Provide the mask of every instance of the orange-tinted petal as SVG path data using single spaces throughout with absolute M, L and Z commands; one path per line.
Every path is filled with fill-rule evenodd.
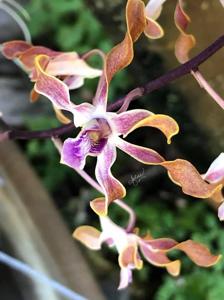
M 158 39 L 164 36 L 164 32 L 162 27 L 159 24 L 159 23 L 152 19 L 148 18 L 147 18 L 146 22 L 146 26 L 145 27 L 144 32 L 147 37 L 151 39 Z
M 130 64 L 133 58 L 133 44 L 139 37 L 144 30 L 145 26 L 145 15 L 144 8 L 145 10 L 144 2 L 140 0 L 128 0 L 126 8 L 126 13 L 127 31 L 124 40 L 113 48 L 108 54 L 106 58 L 106 76 L 108 84 L 116 73 Z
M 143 267 L 143 263 L 141 259 L 139 258 L 137 244 L 133 244 L 135 245 L 129 245 L 120 253 L 119 258 L 119 264 L 121 268 L 125 268 L 131 266 L 134 268 L 139 269 L 140 269 Z
M 159 251 L 152 251 L 152 250 L 149 246 L 144 243 L 140 243 L 140 248 L 143 255 L 147 261 L 156 266 L 161 267 L 165 267 L 170 274 L 174 276 L 178 276 L 180 271 L 180 262 L 179 260 L 171 261 L 167 256 L 165 252 Z
M 187 240 L 175 246 L 175 249 L 178 249 L 182 251 L 196 264 L 203 267 L 208 267 L 214 265 L 220 260 L 221 256 L 222 255 L 212 255 L 206 246 L 191 240 Z
M 172 181 L 178 185 L 181 186 L 184 193 L 195 197 L 202 198 L 207 198 L 213 195 L 213 194 L 221 189 L 221 185 L 219 186 L 215 186 L 211 184 L 209 184 L 204 181 L 199 173 L 193 165 L 189 162 L 185 160 L 179 159 L 172 161 L 166 161 L 161 163 L 161 165 L 165 167 L 168 171 L 169 176 Z
M 184 63 L 189 60 L 189 53 L 191 49 L 195 46 L 196 42 L 195 38 L 193 35 L 189 34 L 186 33 L 186 30 L 190 22 L 190 18 L 189 17 L 185 12 L 183 8 L 183 2 L 182 0 L 178 0 L 176 7 L 174 16 L 175 24 L 178 29 L 180 32 L 180 34 L 176 42 L 175 47 L 175 54 L 177 58 L 180 63 Z
M 34 46 L 30 48 L 22 53 L 21 54 L 19 58 L 20 60 L 27 70 L 32 70 L 34 66 L 35 62 L 35 58 L 39 55 L 45 55 L 49 57 L 54 57 L 60 54 L 60 52 L 52 50 L 48 48 L 41 46 Z
M 123 112 L 119 114 L 113 114 L 115 115 L 111 117 L 111 121 L 113 128 L 116 132 L 116 134 L 125 136 L 134 130 L 131 128 L 135 128 L 136 124 L 153 114 L 151 112 L 143 109 L 133 109 L 135 110 L 131 110 Z
M 17 58 L 20 54 L 32 47 L 33 46 L 24 41 L 20 40 L 16 40 L 12 41 L 3 43 L 2 48 L 2 53 L 6 58 L 11 59 Z
M 90 202 L 90 206 L 95 213 L 100 216 L 105 216 L 107 215 L 107 211 L 108 207 L 107 206 L 107 202 L 105 198 L 104 197 L 100 197 L 95 199 Z
M 171 138 L 179 132 L 179 127 L 175 120 L 172 118 L 166 115 L 159 114 L 155 114 L 148 116 L 148 117 L 141 120 L 134 125 L 126 134 L 127 135 L 134 130 L 141 127 L 147 127 L 145 126 L 157 128 L 158 129 L 165 135 L 167 139 L 167 143 L 170 144 L 171 142 Z
M 100 239 L 101 232 L 99 231 L 95 228 L 91 226 L 80 226 L 74 231 L 73 236 L 74 238 L 78 240 L 82 243 L 87 247 L 93 250 L 98 250 L 101 248 L 101 244 Z

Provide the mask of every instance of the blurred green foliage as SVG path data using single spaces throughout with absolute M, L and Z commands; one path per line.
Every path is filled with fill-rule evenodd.
M 129 187 L 127 201 L 136 211 L 139 226 L 144 234 L 149 228 L 151 233 L 154 237 L 171 237 L 180 241 L 191 238 L 204 243 L 215 253 L 224 253 L 224 231 L 215 213 L 202 200 L 182 199 L 179 194 L 173 194 L 164 201 L 160 201 L 160 194 L 149 194 L 147 184 L 140 184 L 136 187 Z M 36 44 L 40 44 L 65 51 L 75 51 L 82 53 L 94 48 L 100 48 L 107 52 L 113 45 L 106 35 L 103 28 L 91 13 L 82 0 L 31 0 L 28 9 L 31 16 L 30 30 Z M 224 266 L 223 262 L 212 268 L 204 269 L 197 267 L 182 253 L 174 252 L 174 257 L 180 257 L 183 262 L 182 272 L 180 278 L 173 278 L 166 274 L 165 270 L 153 267 L 146 263 L 143 270 L 134 274 L 136 280 L 133 286 L 133 299 L 178 300 L 219 300 L 223 298 Z M 27 145 L 27 153 L 48 189 L 58 197 L 58 193 L 67 200 L 61 207 L 71 228 L 88 219 L 87 214 L 88 200 L 93 196 L 86 187 L 78 196 L 73 188 L 83 184 L 81 179 L 69 168 L 59 164 L 59 155 L 50 140 L 32 140 Z M 111 87 L 111 99 L 123 93 L 130 83 L 130 79 L 125 71 L 118 74 Z M 26 123 L 30 129 L 39 129 L 55 127 L 59 125 L 56 119 L 43 116 L 39 119 L 29 119 Z M 124 225 L 127 220 L 123 215 L 118 207 L 112 206 L 109 211 L 114 220 Z M 115 174 L 118 168 L 120 173 L 124 174 L 130 166 L 122 158 L 115 166 Z M 84 89 L 93 89 L 93 84 L 89 80 Z M 161 189 L 166 189 L 160 180 Z M 175 101 L 174 110 L 178 107 Z M 82 200 L 78 203 L 77 196 Z

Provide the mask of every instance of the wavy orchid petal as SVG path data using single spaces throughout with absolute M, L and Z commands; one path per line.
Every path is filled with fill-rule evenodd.
M 111 122 L 113 127 L 116 132 L 116 134 L 120 135 L 127 136 L 128 133 L 132 131 L 131 129 L 137 124 L 144 119 L 149 116 L 153 114 L 149 111 L 141 109 L 135 109 L 133 110 L 127 111 L 119 114 L 115 114 L 111 119 Z
M 12 41 L 3 43 L 2 48 L 2 53 L 6 58 L 10 59 L 14 59 L 18 57 L 19 57 L 20 54 L 32 47 L 30 44 L 24 41 L 20 40 L 16 40 Z
M 164 160 L 164 158 L 159 154 L 155 151 L 149 148 L 142 147 L 134 144 L 129 143 L 119 138 L 117 138 L 116 141 L 116 146 L 121 150 L 140 162 L 151 165 L 161 164 Z
M 148 18 L 146 20 L 146 25 L 144 31 L 144 33 L 148 38 L 153 39 L 159 39 L 163 37 L 164 36 L 164 32 L 163 28 L 159 25 L 159 23 L 152 19 Z
M 217 186 L 212 185 L 207 183 L 203 180 L 201 176 L 194 166 L 189 162 L 185 160 L 179 159 L 172 161 L 166 161 L 160 164 L 167 169 L 169 177 L 173 182 L 182 187 L 182 189 L 185 194 L 200 198 L 208 198 L 212 196 L 213 194 L 221 189 L 221 185 Z
M 87 247 L 92 250 L 97 250 L 101 249 L 101 243 L 100 238 L 101 232 L 95 228 L 91 226 L 88 226 L 84 225 L 86 226 L 81 226 L 76 229 L 73 234 L 73 237 L 79 241 Z
M 177 58 L 177 59 L 180 63 L 184 63 L 188 61 L 189 59 L 189 53 L 191 49 L 195 46 L 196 42 L 195 37 L 191 34 L 187 34 L 186 32 L 188 25 L 191 21 L 189 16 L 186 13 L 183 8 L 183 2 L 182 0 L 178 0 L 178 2 L 176 6 L 174 17 L 175 24 L 177 28 L 180 32 L 180 34 L 175 44 L 175 54 Z
M 133 48 L 133 44 L 139 37 L 144 30 L 145 26 L 144 2 L 140 0 L 128 0 L 126 7 L 126 15 L 127 31 L 123 41 L 116 45 L 107 55 L 105 59 L 105 65 L 104 72 L 99 82 L 96 94 L 93 100 L 93 106 L 101 107 L 102 111 L 106 111 L 106 107 L 108 95 L 108 90 L 109 84 L 115 74 L 130 64 L 133 59 L 134 53 Z
M 144 30 L 145 26 L 145 9 L 144 2 L 139 0 L 128 0 L 126 8 L 126 15 L 127 31 L 124 40 L 113 48 L 107 56 L 106 61 L 106 77 L 108 84 L 116 73 L 130 64 L 133 58 L 133 44 L 139 37 Z
M 106 215 L 107 213 L 108 205 L 114 200 L 119 199 L 124 197 L 126 193 L 124 186 L 113 176 L 111 172 L 111 168 L 116 159 L 116 147 L 108 139 L 108 143 L 105 146 L 102 152 L 98 155 L 97 159 L 96 170 L 95 169 L 96 177 L 98 182 L 102 188 L 106 197 L 104 201 L 102 198 L 94 200 L 90 203 L 92 208 L 97 214 L 102 215 Z
M 171 138 L 179 132 L 179 127 L 176 121 L 172 118 L 166 115 L 158 114 L 152 114 L 147 117 L 141 120 L 135 124 L 134 125 L 126 134 L 126 136 L 131 132 L 138 128 L 143 127 L 153 127 L 158 129 L 165 135 L 167 139 L 167 143 L 170 144 L 171 142 Z
M 56 107 L 60 109 L 71 110 L 72 104 L 70 100 L 70 97 L 68 89 L 66 85 L 58 79 L 55 77 L 50 75 L 45 72 L 46 66 L 49 62 L 49 57 L 44 55 L 40 55 L 42 56 L 38 56 L 35 60 L 35 64 L 37 75 L 37 79 L 34 88 L 36 92 L 48 98 Z
M 100 113 L 105 113 L 106 111 L 107 102 L 108 98 L 108 84 L 104 72 L 100 79 L 98 85 L 96 93 L 94 98 L 93 99 L 93 104 L 97 109 Z
M 153 239 L 152 237 L 148 238 L 150 239 L 144 238 L 144 243 L 148 245 L 153 249 L 151 250 L 156 250 L 165 251 L 169 250 L 174 247 L 178 244 L 175 240 L 168 238 L 163 238 Z
M 32 47 L 23 52 L 19 57 L 19 58 L 21 62 L 28 71 L 30 71 L 34 68 L 35 64 L 35 60 L 37 56 L 41 55 L 45 55 L 52 58 L 60 54 L 60 52 L 52 50 L 48 48 L 41 46 L 32 46 Z
M 179 260 L 171 261 L 164 252 L 156 251 L 152 251 L 148 245 L 144 243 L 140 243 L 140 248 L 143 255 L 146 260 L 152 264 L 158 267 L 165 267 L 170 274 L 174 276 L 178 276 L 180 272 L 180 265 L 181 265 Z
M 197 265 L 203 267 L 209 267 L 214 265 L 220 260 L 221 256 L 222 255 L 212 255 L 211 253 L 206 246 L 191 240 L 187 240 L 187 241 L 182 242 L 175 246 L 174 249 L 177 249 L 182 251 Z
M 46 72 L 51 75 L 54 76 L 70 76 L 74 75 L 83 77 L 88 78 L 93 78 L 98 77 L 102 75 L 102 70 L 91 68 L 83 59 L 79 58 L 78 54 L 74 52 L 70 52 L 72 53 L 63 53 L 57 56 L 51 60 L 47 67 Z
M 35 82 L 35 62 L 36 57 L 40 55 L 45 55 L 49 57 L 49 63 L 45 71 L 50 75 L 55 76 L 63 76 L 68 77 L 72 76 L 69 84 L 72 89 L 82 86 L 84 82 L 84 78 L 93 78 L 101 76 L 103 70 L 96 69 L 89 66 L 85 61 L 85 60 L 80 58 L 76 52 L 68 52 L 68 53 L 56 51 L 50 49 L 42 46 L 34 46 L 26 42 L 22 41 L 11 41 L 3 44 L 2 52 L 8 59 L 12 59 L 17 58 L 23 67 L 27 72 L 34 72 L 34 74 L 31 73 L 31 79 Z M 95 49 L 93 53 L 103 55 L 100 50 Z M 74 76 L 81 76 L 76 80 L 72 77 Z

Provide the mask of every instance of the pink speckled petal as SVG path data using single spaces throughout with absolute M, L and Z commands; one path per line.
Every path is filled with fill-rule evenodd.
M 142 147 L 134 144 L 129 143 L 119 138 L 117 138 L 116 141 L 116 146 L 120 149 L 140 162 L 145 164 L 154 165 L 162 163 L 164 160 L 164 158 L 159 154 L 155 151 L 149 148 Z
M 153 114 L 149 111 L 141 109 L 137 109 L 128 111 L 118 114 L 114 115 L 115 116 L 111 118 L 111 121 L 116 132 L 116 134 L 126 136 L 134 126 L 140 121 Z
M 70 99 L 69 91 L 67 86 L 61 81 L 55 77 L 54 77 L 50 75 L 45 72 L 46 67 L 49 62 L 49 57 L 44 55 L 40 55 L 35 59 L 36 75 L 36 82 L 34 88 L 36 92 L 43 95 L 49 99 L 56 107 L 60 109 L 64 109 L 70 111 L 72 106 Z
M 102 188 L 106 197 L 105 202 L 106 200 L 104 207 L 105 207 L 104 211 L 101 210 L 100 214 L 102 215 L 106 215 L 107 213 L 107 208 L 110 203 L 114 200 L 119 199 L 124 197 L 126 193 L 124 186 L 113 176 L 111 172 L 111 168 L 114 163 L 116 159 L 116 150 L 115 145 L 112 144 L 109 140 L 102 152 L 98 155 L 97 160 L 96 171 L 95 169 L 96 177 L 98 182 Z

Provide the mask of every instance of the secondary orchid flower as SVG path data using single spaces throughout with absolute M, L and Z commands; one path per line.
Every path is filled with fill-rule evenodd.
M 57 78 L 61 80 L 67 85 L 70 90 L 73 90 L 81 87 L 84 83 L 85 78 L 95 78 L 101 76 L 103 70 L 96 69 L 91 67 L 86 63 L 85 59 L 81 57 L 75 52 L 63 52 L 55 51 L 45 47 L 41 46 L 34 46 L 31 44 L 24 41 L 18 40 L 3 43 L 2 52 L 5 57 L 9 59 L 16 60 L 21 67 L 29 74 L 31 81 L 36 82 L 36 75 L 35 60 L 37 56 L 42 55 L 46 55 L 48 58 L 45 63 L 44 69 L 46 73 Z M 60 110 L 53 106 L 57 117 L 62 123 L 69 123 L 70 121 Z M 37 100 L 40 95 L 33 89 L 30 95 L 33 102 Z M 95 49 L 86 54 L 86 58 L 93 54 L 100 54 L 101 56 L 105 55 L 99 50 Z
M 139 250 L 146 261 L 157 267 L 165 267 L 169 273 L 174 276 L 178 276 L 180 271 L 181 264 L 179 260 L 172 261 L 168 258 L 167 253 L 175 249 L 183 251 L 196 265 L 203 267 L 208 267 L 217 263 L 221 257 L 220 255 L 212 255 L 208 249 L 203 245 L 193 241 L 189 240 L 179 243 L 172 239 L 168 238 L 163 238 L 153 239 L 151 235 L 148 234 L 142 238 L 134 232 L 128 233 L 121 227 L 116 224 L 108 217 L 100 217 L 102 232 L 91 226 L 80 226 L 74 231 L 73 236 L 76 239 L 92 250 L 101 250 L 102 243 L 106 243 L 109 247 L 115 247 L 119 253 L 118 261 L 120 268 L 120 283 L 118 289 L 126 288 L 132 281 L 132 270 L 136 269 L 139 270 L 143 267 L 143 262 L 140 256 Z
M 218 212 L 218 216 L 221 221 L 224 221 L 224 196 L 223 192 L 224 182 L 224 153 L 221 153 L 212 163 L 207 171 L 203 176 L 202 174 L 203 179 L 212 184 L 215 186 L 220 185 L 222 185 L 222 190 L 217 191 L 212 197 L 212 199 L 218 203 L 222 203 L 219 207 Z
M 16 59 L 25 71 L 27 71 L 30 75 L 31 80 L 35 82 L 35 58 L 39 55 L 46 55 L 50 58 L 46 69 L 45 70 L 48 74 L 56 77 L 62 79 L 69 88 L 70 89 L 76 89 L 82 86 L 85 78 L 93 78 L 101 76 L 103 70 L 96 69 L 89 66 L 82 57 L 81 57 L 75 52 L 63 52 L 55 51 L 45 47 L 41 46 L 34 46 L 31 44 L 24 41 L 17 40 L 3 43 L 2 52 L 5 57 L 9 59 Z

